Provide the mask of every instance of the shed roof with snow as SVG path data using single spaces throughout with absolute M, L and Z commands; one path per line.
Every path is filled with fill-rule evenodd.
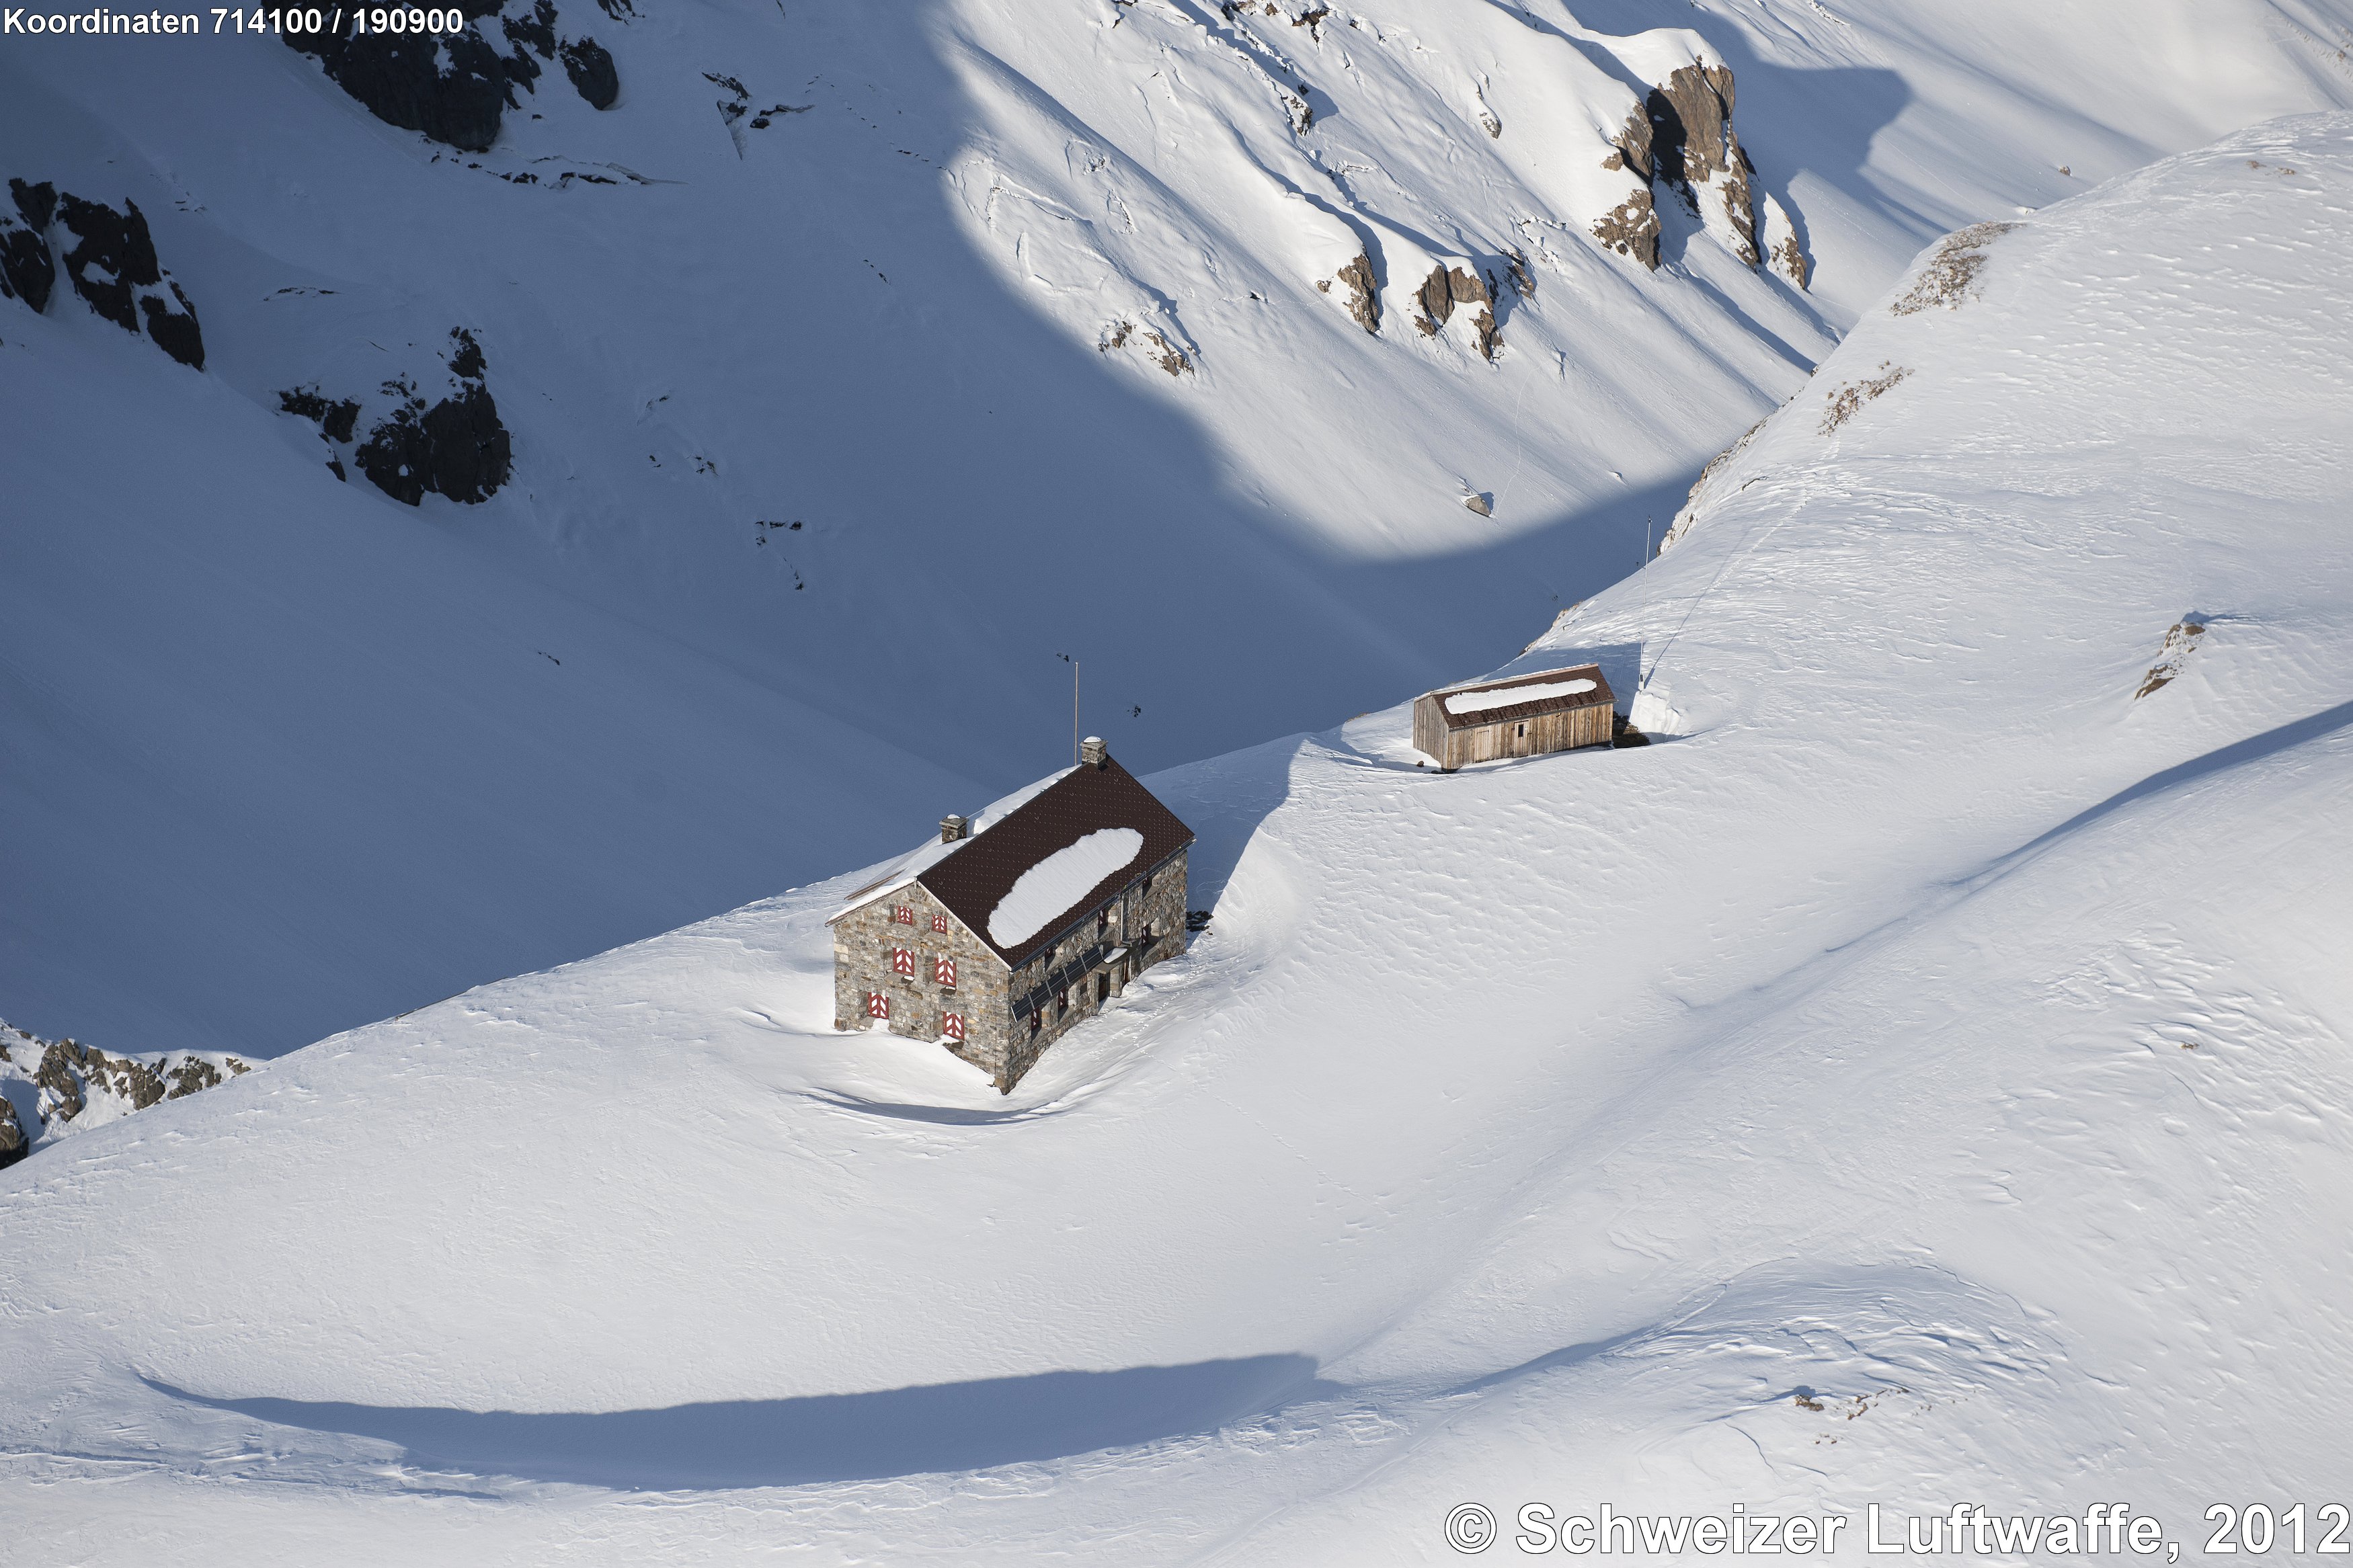
M 969 837 L 949 842 L 933 840 L 896 863 L 882 878 L 854 893 L 828 923 L 908 885 L 918 884 L 1011 967 L 1018 968 L 1081 918 L 1195 841 L 1193 832 L 1119 763 L 1106 755 L 1100 761 L 1064 770 L 997 802 L 973 819 Z
M 1598 666 L 1587 665 L 1447 689 L 1433 693 L 1440 720 L 1449 730 L 1525 720 L 1580 708 L 1613 706 L 1615 697 Z
M 1615 697 L 1598 666 L 1588 664 L 1443 689 L 1419 697 L 1413 710 L 1413 744 L 1449 771 L 1469 763 L 1611 743 Z

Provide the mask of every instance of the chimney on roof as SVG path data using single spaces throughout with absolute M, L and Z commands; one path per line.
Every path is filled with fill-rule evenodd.
M 950 814 L 941 819 L 941 841 L 944 844 L 957 842 L 970 837 L 970 824 L 968 818 L 961 815 Z
M 1082 763 L 1102 770 L 1108 763 L 1108 754 L 1106 743 L 1101 737 L 1090 736 L 1083 740 L 1081 750 Z

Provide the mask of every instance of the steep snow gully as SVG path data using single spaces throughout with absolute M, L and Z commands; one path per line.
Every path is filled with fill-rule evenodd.
M 46 1149 L 0 1173 L 0 1554 L 93 1563 L 731 1562 L 784 1551 L 807 1563 L 1440 1563 L 1455 1504 L 1668 1513 L 2056 1512 L 2120 1500 L 2195 1553 L 2209 1503 L 2345 1501 L 2340 1398 L 2353 1365 L 2342 1222 L 2353 1187 L 2353 564 L 2342 437 L 2352 422 L 2353 116 L 2280 119 L 2126 174 L 1892 275 L 1815 373 L 1714 468 L 1658 560 L 1570 608 L 1501 674 L 1594 662 L 1653 720 L 1660 743 L 1465 769 L 1416 767 L 1407 705 L 1155 773 L 1150 784 L 1198 833 L 1194 875 L 1215 923 L 1002 1096 L 933 1046 L 832 1029 L 825 917 L 862 874 L 836 875 L 654 938 L 347 1032 Z
M 459 39 L 259 35 L 0 35 L 0 426 L 7 435 L 0 604 L 6 728 L 0 1008 L 24 1026 L 133 1054 L 194 1048 L 262 1058 L 493 978 L 581 957 L 886 853 L 944 811 L 1003 794 L 1061 759 L 1070 653 L 1085 662 L 1089 726 L 1145 770 L 1224 752 L 1492 668 L 1555 616 L 1635 570 L 1708 458 L 1788 396 L 1931 239 L 2028 212 L 2263 119 L 2351 105 L 2341 0 L 2149 0 L 2126 15 L 2006 0 L 1957 7 L 1910 0 L 1366 0 L 1354 6 L 1166 0 L 963 0 L 745 7 L 514 0 L 470 6 Z

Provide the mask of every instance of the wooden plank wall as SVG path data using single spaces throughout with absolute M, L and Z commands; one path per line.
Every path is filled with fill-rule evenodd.
M 1416 704 L 1416 747 L 1440 759 L 1441 767 L 1451 770 L 1473 763 L 1535 755 L 1586 746 L 1609 744 L 1612 736 L 1612 710 L 1608 704 L 1590 705 L 1520 721 L 1508 721 L 1454 731 L 1444 735 L 1442 751 L 1424 742 L 1419 703 Z

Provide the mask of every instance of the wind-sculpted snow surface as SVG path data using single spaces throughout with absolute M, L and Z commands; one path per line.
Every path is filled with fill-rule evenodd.
M 788 1546 L 807 1562 L 1363 1563 L 1448 1561 L 1440 1524 L 1456 1503 L 1650 1513 L 2054 1512 L 2126 1499 L 2194 1552 L 2211 1500 L 2337 1499 L 2352 1340 L 2337 1219 L 2353 1201 L 2353 562 L 2340 437 L 2353 414 L 2341 258 L 2353 240 L 2353 121 L 2286 121 L 2042 211 L 1990 248 L 1960 309 L 1873 312 L 1732 460 L 1674 551 L 1566 616 L 1503 675 L 1586 662 L 1685 720 L 1664 742 L 1436 773 L 1413 766 L 1407 705 L 1154 777 L 1198 836 L 1192 872 L 1211 928 L 1046 1057 L 1009 1098 L 931 1045 L 831 1030 L 826 914 L 876 873 L 849 873 L 581 963 L 481 988 L 39 1152 L 0 1175 L 0 1492 L 13 1542 L 69 1543 L 77 1562 L 227 1563 L 733 1561 Z M 1820 397 L 1894 361 L 1912 374 L 1825 437 Z
M 43 826 L 12 854 L 0 942 L 0 1006 L 50 1031 L 274 1053 L 492 977 L 580 956 L 889 850 L 920 824 L 1003 792 L 1061 754 L 1071 654 L 1084 665 L 1085 721 L 1142 768 L 1220 752 L 1461 679 L 1635 567 L 1705 458 L 1785 399 L 1930 237 L 2030 209 L 2269 115 L 2353 102 L 2336 48 L 2346 0 L 2150 0 L 2127 26 L 2028 0 L 1665 0 L 1214 5 L 1203 0 L 972 0 L 693 6 L 512 0 L 470 7 L 462 37 L 17 37 L 0 52 L 0 175 L 101 205 L 151 284 L 121 277 L 47 211 L 1 213 L 0 426 L 10 444 L 0 602 L 17 761 L 0 773 L 0 816 Z M 250 804 L 302 778 L 291 809 Z

